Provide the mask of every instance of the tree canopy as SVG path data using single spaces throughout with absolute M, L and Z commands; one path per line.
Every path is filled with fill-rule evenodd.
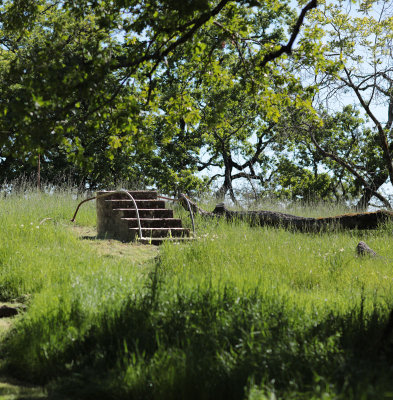
M 367 125 L 353 127 L 349 130 L 336 130 L 335 144 L 330 143 L 314 134 L 315 129 L 308 129 L 308 135 L 317 153 L 335 168 L 341 169 L 351 176 L 357 187 L 361 188 L 362 195 L 359 201 L 359 206 L 367 206 L 374 195 L 385 206 L 391 206 L 389 199 L 379 189 L 388 182 L 391 188 L 393 184 L 393 169 L 392 160 L 393 144 L 391 140 L 393 121 L 393 93 L 392 56 L 393 8 L 390 1 L 382 0 L 378 1 L 358 1 L 356 5 L 342 1 L 333 4 L 327 3 L 313 12 L 311 32 L 321 31 L 325 42 L 321 50 L 325 64 L 313 70 L 319 89 L 319 95 L 314 102 L 323 104 L 336 113 L 338 104 L 346 113 L 351 112 L 345 119 L 351 125 L 351 116 L 356 117 L 360 111 L 364 118 L 369 121 Z M 349 95 L 355 108 L 349 109 L 345 99 Z M 330 134 L 328 140 L 332 141 L 335 136 Z M 315 33 L 309 36 L 310 40 L 316 37 Z
M 169 0 L 58 0 L 4 0 L 0 8 L 0 181 L 9 180 L 24 174 L 33 173 L 40 158 L 43 178 L 56 181 L 60 171 L 86 188 L 108 188 L 121 181 L 132 187 L 156 186 L 165 192 L 194 191 L 216 185 L 217 196 L 229 195 L 236 203 L 235 182 L 243 181 L 257 197 L 262 193 L 292 199 L 357 199 L 359 204 L 366 207 L 374 196 L 387 207 L 391 202 L 380 190 L 386 180 L 393 184 L 392 149 L 390 138 L 392 123 L 391 67 L 392 11 L 388 1 L 358 1 L 355 11 L 349 2 L 300 1 L 297 7 L 280 0 Z M 383 122 L 373 109 L 374 103 L 377 108 L 386 105 L 388 118 Z M 347 90 L 353 91 L 353 104 L 336 101 Z

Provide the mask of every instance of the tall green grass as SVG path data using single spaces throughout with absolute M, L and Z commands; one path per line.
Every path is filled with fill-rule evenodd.
M 72 224 L 70 220 L 80 199 L 76 199 L 72 193 L 64 192 L 51 194 L 28 192 L 23 195 L 6 197 L 0 200 L 0 224 L 2 231 L 0 238 L 0 301 L 29 300 L 29 311 L 16 322 L 14 332 L 26 332 L 27 336 L 15 334 L 11 335 L 21 341 L 24 347 L 14 349 L 11 359 L 15 357 L 20 360 L 20 366 L 23 370 L 25 364 L 36 365 L 51 349 L 57 352 L 57 339 L 62 343 L 72 339 L 71 332 L 75 330 L 80 333 L 87 329 L 91 323 L 89 316 L 99 313 L 102 306 L 120 300 L 141 284 L 140 270 L 133 267 L 132 263 L 126 267 L 119 259 L 108 257 L 100 257 L 88 243 L 81 240 L 71 231 Z M 88 203 L 78 214 L 78 224 L 95 224 L 95 212 L 94 203 Z M 76 304 L 83 308 L 83 315 L 87 316 L 79 321 L 77 328 L 67 324 L 75 310 Z M 49 339 L 46 345 L 42 340 Z
M 228 224 L 223 220 L 212 224 L 192 246 L 171 245 L 162 247 L 161 255 L 162 267 L 172 286 L 211 286 L 218 289 L 230 286 L 246 290 L 256 288 L 260 291 L 282 293 L 289 297 L 295 297 L 304 305 L 327 307 L 350 307 L 352 303 L 347 301 L 359 299 L 361 293 L 374 301 L 377 296 L 381 301 L 391 295 L 393 286 L 392 264 L 393 260 L 393 244 L 387 239 L 391 233 L 392 226 L 386 226 L 376 231 L 363 232 L 359 231 L 346 232 L 334 231 L 314 234 L 296 233 L 280 229 L 265 227 L 251 228 L 245 224 L 237 223 Z M 365 241 L 379 253 L 379 258 L 361 257 L 356 256 L 355 248 L 360 240 Z
M 392 287 L 393 278 L 391 234 L 393 226 L 389 224 L 374 232 L 330 232 L 318 234 L 304 234 L 269 228 L 251 228 L 245 224 L 197 219 L 199 240 L 186 244 L 166 244 L 161 247 L 159 260 L 139 267 L 119 257 L 101 257 L 88 242 L 77 239 L 68 222 L 78 201 L 67 193 L 48 195 L 30 193 L 0 200 L 2 234 L 0 240 L 0 277 L 2 298 L 8 300 L 28 294 L 30 299 L 27 312 L 17 319 L 2 345 L 5 356 L 3 368 L 16 376 L 46 385 L 55 397 L 61 395 L 73 398 L 196 399 L 273 399 L 331 399 L 388 398 L 393 391 L 391 362 L 392 350 L 388 337 L 382 337 L 393 304 Z M 355 247 L 363 239 L 380 254 L 380 258 L 356 258 Z M 95 225 L 94 204 L 84 207 L 78 220 L 80 224 Z M 322 212 L 304 209 L 303 215 Z M 43 218 L 53 218 L 41 224 Z
M 10 300 L 23 294 L 36 292 L 45 287 L 60 284 L 63 280 L 69 283 L 71 272 L 77 269 L 83 271 L 86 266 L 86 256 L 83 250 L 83 245 L 69 231 L 70 221 L 78 201 L 68 192 L 49 194 L 39 193 L 31 191 L 23 195 L 15 196 L 10 196 L 0 199 L 0 224 L 2 231 L 0 238 L 0 300 Z M 81 211 L 78 221 L 83 224 L 93 224 L 94 218 L 91 204 Z

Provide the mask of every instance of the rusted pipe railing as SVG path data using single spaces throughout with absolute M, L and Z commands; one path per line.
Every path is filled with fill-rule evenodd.
M 190 214 L 192 225 L 193 231 L 194 237 L 195 235 L 195 226 L 193 212 L 191 207 L 190 202 L 186 195 L 182 194 L 181 193 L 181 197 L 185 199 L 187 203 L 188 210 Z
M 140 236 L 140 240 L 144 239 L 142 233 L 142 229 L 140 220 L 139 211 L 135 200 L 131 194 L 129 192 L 125 191 L 120 191 L 118 192 L 124 193 L 131 199 L 133 203 L 135 208 L 138 225 L 139 234 Z
M 184 199 L 186 200 L 188 211 L 189 211 L 192 224 L 193 234 L 195 237 L 195 227 L 194 218 L 192 210 L 189 199 L 188 198 L 185 194 L 181 193 L 181 195 L 178 199 L 170 198 L 165 196 L 159 195 L 156 197 L 170 201 L 176 202 L 181 200 Z
M 114 194 L 119 194 L 117 193 L 125 194 L 131 199 L 135 208 L 138 225 L 139 234 L 141 239 L 145 239 L 142 235 L 142 229 L 140 220 L 139 211 L 135 200 L 131 194 L 127 191 L 123 190 L 113 191 L 100 195 L 86 199 L 80 202 L 77 207 L 72 219 L 71 218 L 71 222 L 75 221 L 77 214 L 81 205 L 89 201 L 101 198 L 108 197 Z M 165 196 L 157 195 L 158 198 L 164 199 L 170 201 L 176 202 L 185 199 L 190 216 L 192 225 L 193 233 L 195 237 L 195 223 L 192 208 L 190 204 L 190 200 L 188 198 L 185 194 L 181 193 L 181 195 L 178 199 L 170 198 Z
M 112 191 L 101 195 L 86 199 L 79 203 L 77 207 L 73 217 L 70 222 L 74 222 L 77 214 L 79 210 L 80 206 L 86 202 L 96 199 L 107 197 L 108 197 L 114 194 L 126 194 L 132 201 L 136 211 L 136 215 L 138 224 L 139 235 L 141 240 L 144 239 L 142 233 L 142 229 L 140 220 L 139 211 L 135 200 L 131 194 L 127 191 L 123 190 L 118 190 L 120 191 Z
M 97 199 L 98 197 L 99 196 L 94 196 L 96 197 L 93 197 L 86 199 L 79 203 L 74 214 L 72 220 L 71 218 L 71 222 L 75 222 L 75 219 L 81 205 L 85 203 L 86 202 Z M 103 197 L 106 195 L 102 195 Z

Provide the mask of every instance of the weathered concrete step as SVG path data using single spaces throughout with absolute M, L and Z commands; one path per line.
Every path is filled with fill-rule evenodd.
M 133 197 L 136 200 L 153 200 L 157 199 L 157 191 L 142 190 L 140 191 L 128 191 Z M 116 191 L 100 191 L 96 193 L 98 194 L 97 195 L 107 194 L 113 192 L 113 196 L 109 196 L 105 199 L 129 199 L 129 197 L 125 194 L 120 193 L 116 193 Z
M 142 228 L 142 232 L 143 238 L 155 238 L 172 237 L 176 237 L 189 236 L 190 232 L 191 231 L 187 228 Z M 130 232 L 136 237 L 139 233 L 139 229 L 137 228 L 129 228 Z
M 141 240 L 139 240 L 139 243 L 146 244 L 156 245 L 160 245 L 166 242 L 173 242 L 182 243 L 196 240 L 195 238 L 189 237 L 165 237 L 161 238 L 155 238 L 147 239 L 145 238 Z
M 182 223 L 181 219 L 169 218 L 141 218 L 140 220 L 142 228 L 182 228 Z M 138 222 L 137 218 L 122 218 L 122 220 L 127 221 L 128 227 L 133 228 L 138 228 Z
M 157 208 L 161 209 L 165 208 L 165 201 L 163 200 L 136 200 L 137 207 L 143 209 L 157 209 Z M 133 204 L 132 200 L 128 199 L 121 200 L 115 199 L 117 200 L 105 200 L 106 203 L 111 205 L 113 209 L 118 208 L 134 208 L 134 204 Z
M 186 228 L 182 228 L 182 223 L 181 219 L 173 218 L 173 210 L 164 208 L 166 204 L 164 200 L 158 199 L 158 195 L 156 191 L 129 191 L 136 202 L 139 216 L 141 220 L 142 232 L 142 239 L 138 239 L 139 233 L 137 213 L 134 207 L 134 203 L 126 194 L 114 192 L 107 197 L 102 197 L 97 199 L 97 230 L 98 234 L 106 237 L 112 237 L 124 241 L 129 241 L 138 240 L 143 243 L 156 244 L 160 244 L 165 241 L 181 241 L 190 240 L 190 230 Z M 98 192 L 98 195 L 111 193 L 113 192 Z
M 169 209 L 159 209 L 155 208 L 157 209 L 138 209 L 139 214 L 140 218 L 173 218 L 173 210 Z M 135 209 L 127 208 L 116 208 L 112 210 L 117 213 L 121 218 L 136 218 L 136 211 Z

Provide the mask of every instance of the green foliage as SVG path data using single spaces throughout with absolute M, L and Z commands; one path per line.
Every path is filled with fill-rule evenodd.
M 262 127 L 279 118 L 279 106 L 290 102 L 289 93 L 295 96 L 299 88 L 287 61 L 262 69 L 259 65 L 263 57 L 286 41 L 285 28 L 294 25 L 296 15 L 285 2 L 202 1 L 109 1 L 81 2 L 43 0 L 38 2 L 21 1 L 4 1 L 1 7 L 0 36 L 0 89 L 2 94 L 0 102 L 0 162 L 3 166 L 1 180 L 17 178 L 21 173 L 31 174 L 37 163 L 38 154 L 42 159 L 42 177 L 49 180 L 56 180 L 55 171 L 61 170 L 83 186 L 87 184 L 94 188 L 115 185 L 117 181 L 137 182 L 141 186 L 155 184 L 167 192 L 200 190 L 206 182 L 196 177 L 196 172 L 202 168 L 199 158 L 202 150 L 207 150 L 212 164 L 224 166 L 228 153 L 235 152 L 256 164 L 265 162 L 252 151 L 252 135 L 260 136 L 259 121 Z M 226 150 L 217 153 L 219 138 L 224 138 Z M 234 129 L 238 132 L 233 139 L 229 138 Z M 238 128 L 241 118 L 246 126 Z M 257 176 L 251 170 L 249 176 Z
M 374 195 L 388 208 L 390 202 L 379 190 L 389 177 L 393 183 L 392 150 L 389 134 L 393 125 L 390 62 L 391 21 L 386 1 L 358 2 L 358 12 L 351 12 L 339 3 L 319 2 L 318 8 L 311 7 L 305 20 L 298 20 L 299 11 L 306 3 L 299 0 L 298 11 L 283 1 L 258 2 L 218 0 L 183 1 L 137 0 L 55 1 L 5 0 L 0 7 L 0 181 L 35 175 L 40 159 L 42 180 L 57 182 L 61 173 L 84 188 L 110 188 L 121 184 L 136 187 L 158 186 L 161 191 L 197 193 L 216 183 L 218 196 L 229 194 L 236 204 L 234 181 L 247 182 L 256 198 L 262 193 L 289 198 L 312 198 L 358 201 L 358 206 L 367 207 Z M 336 105 L 344 90 L 351 90 L 358 100 L 358 107 Z M 386 103 L 386 122 L 377 117 L 376 109 Z M 288 40 L 300 25 L 295 47 Z M 330 107 L 322 110 L 322 101 Z M 369 121 L 360 120 L 366 113 Z
M 334 185 L 331 176 L 327 173 L 321 173 L 313 174 L 309 169 L 303 168 L 290 161 L 287 159 L 282 159 L 277 168 L 278 180 L 280 189 L 277 190 L 278 197 L 296 201 L 297 200 L 301 200 L 306 202 L 321 201 L 334 201 Z
M 295 110 L 291 108 L 284 114 L 277 129 L 281 134 L 285 133 L 294 144 L 289 148 L 290 152 L 278 159 L 276 175 L 271 183 L 272 191 L 279 187 L 278 193 L 288 198 L 332 200 L 339 201 L 352 201 L 358 198 L 371 184 L 367 179 L 366 171 L 374 178 L 380 174 L 384 167 L 376 147 L 377 138 L 374 131 L 368 125 L 368 121 L 361 117 L 359 110 L 353 106 L 344 106 L 340 111 L 330 113 L 322 107 L 318 110 L 318 116 L 313 116 L 303 110 Z M 282 146 L 277 149 L 286 150 Z
M 356 1 L 354 6 L 344 7 L 345 2 L 322 2 L 320 9 L 311 12 L 311 25 L 305 32 L 306 39 L 312 42 L 318 39 L 314 32 L 318 31 L 325 39 L 320 42 L 320 57 L 326 59 L 325 63 L 314 65 L 311 79 L 319 83 L 320 91 L 317 101 L 324 104 L 337 115 L 330 115 L 333 120 L 341 118 L 337 104 L 341 103 L 343 96 L 351 95 L 351 101 L 362 114 L 368 118 L 367 129 L 363 126 L 360 135 L 357 126 L 351 125 L 355 130 L 354 134 L 341 122 L 337 123 L 339 139 L 335 133 L 331 135 L 330 144 L 326 138 L 322 139 L 320 148 L 316 145 L 316 152 L 327 160 L 333 167 L 334 174 L 337 174 L 337 168 L 345 170 L 345 174 L 350 176 L 358 191 L 363 191 L 358 205 L 367 206 L 374 195 L 386 208 L 391 206 L 389 197 L 384 197 L 380 189 L 388 180 L 393 186 L 392 149 L 390 133 L 393 124 L 391 86 L 392 79 L 391 70 L 392 53 L 388 50 L 391 45 L 392 20 L 389 1 L 381 0 L 379 1 Z M 348 109 L 344 109 L 350 125 L 355 121 L 348 115 Z M 357 118 L 358 110 L 352 113 Z M 355 142 L 359 138 L 359 147 Z

